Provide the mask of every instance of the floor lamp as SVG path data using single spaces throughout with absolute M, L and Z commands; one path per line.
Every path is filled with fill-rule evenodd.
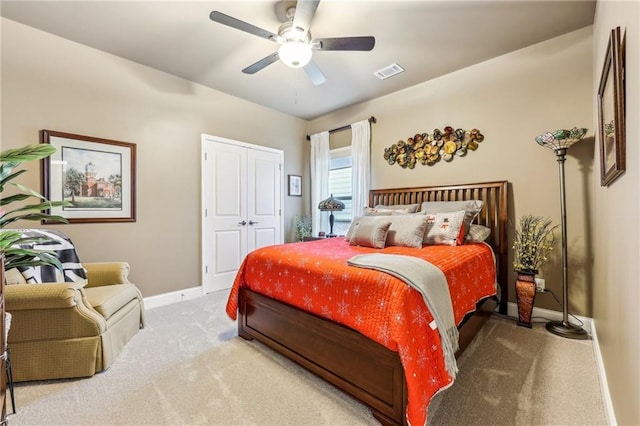
M 333 233 L 334 218 L 333 211 L 341 211 L 345 209 L 345 204 L 341 201 L 333 197 L 332 193 L 330 197 L 320 202 L 318 206 L 319 210 L 324 211 L 331 211 L 329 218 L 330 226 L 330 232 L 326 237 L 333 237 L 337 236 Z
M 565 156 L 568 148 L 580 140 L 585 136 L 587 129 L 583 128 L 574 128 L 570 130 L 558 130 L 552 133 L 548 132 L 538 136 L 535 139 L 538 144 L 547 148 L 553 149 L 556 155 L 559 168 L 561 213 L 562 251 L 563 307 L 563 317 L 562 321 L 551 321 L 546 324 L 546 329 L 550 332 L 559 336 L 572 339 L 587 339 L 588 335 L 585 330 L 579 326 L 571 324 L 568 320 L 568 289 L 567 244 L 566 213 L 565 181 L 564 168 Z

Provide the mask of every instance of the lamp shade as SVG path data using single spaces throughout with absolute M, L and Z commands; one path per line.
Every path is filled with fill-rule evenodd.
M 345 208 L 345 204 L 341 201 L 333 197 L 332 193 L 330 197 L 320 202 L 317 208 L 322 211 L 340 211 Z
M 562 129 L 551 132 L 546 132 L 535 137 L 536 142 L 540 145 L 554 150 L 567 149 L 584 137 L 587 132 L 587 128 L 578 128 L 574 127 L 573 129 L 569 130 Z
M 279 58 L 288 66 L 294 68 L 299 68 L 308 64 L 312 56 L 312 52 L 310 44 L 300 41 L 287 41 L 281 45 L 278 51 Z

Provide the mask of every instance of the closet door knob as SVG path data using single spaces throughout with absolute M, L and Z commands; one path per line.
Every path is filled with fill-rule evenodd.
M 255 221 L 255 222 L 251 220 L 249 221 L 249 225 L 259 224 L 258 223 L 260 222 Z
M 248 223 L 247 222 L 243 220 L 244 221 L 238 222 L 239 225 L 244 226 Z

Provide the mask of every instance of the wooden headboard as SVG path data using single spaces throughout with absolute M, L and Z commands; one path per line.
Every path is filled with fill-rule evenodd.
M 369 194 L 369 206 L 403 204 L 420 204 L 425 201 L 484 200 L 484 205 L 479 215 L 473 222 L 491 228 L 491 234 L 487 241 L 493 248 L 496 256 L 498 281 L 501 290 L 500 307 L 500 314 L 507 314 L 508 291 L 507 246 L 507 204 L 508 200 L 507 181 L 497 181 L 495 182 L 478 183 L 442 186 L 434 186 L 393 189 L 379 189 L 371 190 Z

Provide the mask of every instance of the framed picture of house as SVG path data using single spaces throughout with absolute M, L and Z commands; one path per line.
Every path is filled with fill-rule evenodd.
M 291 196 L 302 196 L 302 177 L 299 175 L 288 175 L 288 195 Z
M 625 134 L 624 52 L 624 42 L 621 43 L 620 26 L 611 31 L 598 92 L 598 115 L 601 174 L 601 186 L 608 186 L 624 173 L 626 167 L 625 162 L 626 149 Z
M 136 144 L 47 130 L 41 130 L 41 142 L 55 146 L 57 152 L 42 161 L 42 194 L 51 201 L 69 201 L 69 206 L 51 208 L 48 213 L 64 217 L 71 223 L 120 222 L 135 222 L 136 215 Z

